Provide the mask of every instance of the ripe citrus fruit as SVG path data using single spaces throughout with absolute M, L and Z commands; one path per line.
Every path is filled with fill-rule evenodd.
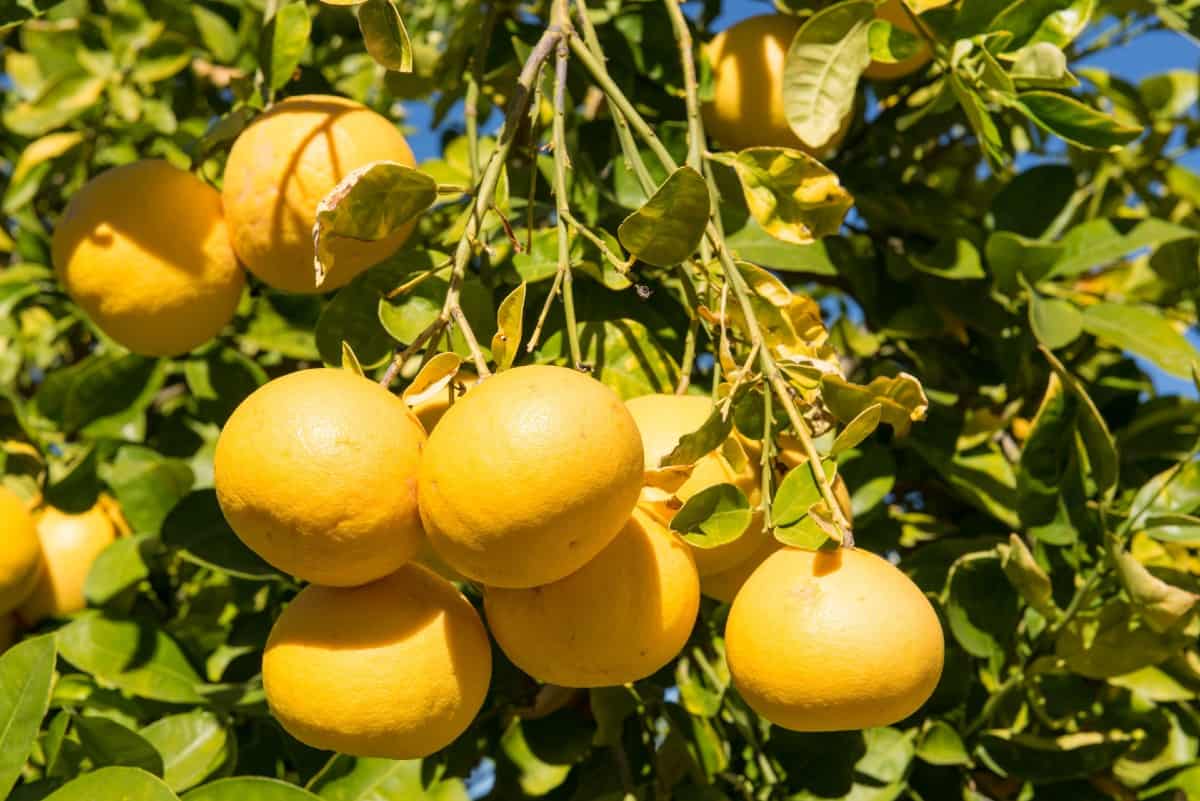
M 462 574 L 489 586 L 517 588 L 549 584 L 579 569 L 611 542 L 626 522 L 638 498 L 643 478 L 642 444 L 635 423 L 618 396 L 601 382 L 573 370 L 556 366 L 534 365 L 511 369 L 481 382 L 447 410 L 428 441 L 420 472 L 420 509 L 431 544 L 448 564 Z
M 90 181 L 72 197 L 54 232 L 51 257 L 65 289 L 101 330 L 131 351 L 151 357 L 184 354 L 215 336 L 233 318 L 244 284 L 244 275 L 234 255 L 218 192 L 200 179 L 161 160 L 146 160 L 108 170 Z
M 783 74 L 786 55 L 792 40 L 802 23 L 800 18 L 782 14 L 765 14 L 743 20 L 717 35 L 708 45 L 707 54 L 713 70 L 712 99 L 703 105 L 702 114 L 707 131 L 725 148 L 735 150 L 757 146 L 774 146 L 821 152 L 837 149 L 849 129 L 853 115 L 848 114 L 830 141 L 815 148 L 807 147 L 792 130 L 787 121 L 783 93 Z
M 277 289 L 303 293 L 327 292 L 342 286 L 357 274 L 394 253 L 410 235 L 413 224 L 378 242 L 339 241 L 334 247 L 335 264 L 320 288 L 315 285 L 313 231 L 318 203 L 351 171 L 376 161 L 390 161 L 415 167 L 415 159 L 404 137 L 390 121 L 359 103 L 333 95 L 294 96 L 274 105 L 237 138 L 231 150 L 224 173 L 223 197 L 237 255 L 254 275 Z
M 319 368 L 288 374 L 261 386 L 237 407 L 218 438 L 214 461 L 215 485 L 219 502 L 231 527 L 250 548 L 278 569 L 316 583 L 338 586 L 360 585 L 392 573 L 416 554 L 423 541 L 417 503 L 417 471 L 426 437 L 417 419 L 400 399 L 372 381 L 346 370 Z
M 484 702 L 491 676 L 491 651 L 487 634 L 473 606 L 450 584 L 420 566 L 409 564 L 390 576 L 356 588 L 337 588 L 312 585 L 304 589 L 281 614 L 269 637 L 263 659 L 263 683 L 270 708 L 283 727 L 297 739 L 313 747 L 364 757 L 407 759 L 422 757 L 444 748 L 465 730 Z
M 102 504 L 98 504 L 82 514 L 68 514 L 53 507 L 45 507 L 37 514 L 36 523 L 43 556 L 42 565 L 33 591 L 17 611 L 19 618 L 30 626 L 47 618 L 62 617 L 86 608 L 84 586 L 89 572 L 97 557 L 117 539 L 117 528 Z
M 735 597 L 726 626 L 726 651 L 733 682 L 750 707 L 775 724 L 796 731 L 838 731 L 888 725 L 909 716 L 928 699 L 939 679 L 943 663 L 943 635 L 936 612 L 917 586 L 889 562 L 864 550 L 844 549 L 815 552 L 785 547 L 766 559 L 750 577 Z
M 932 57 L 932 53 L 927 43 L 923 43 L 920 50 L 912 56 L 895 63 L 872 61 L 863 74 L 873 80 L 891 81 L 906 77 L 928 64 Z M 876 18 L 886 21 L 898 28 L 914 35 L 920 35 L 914 23 L 902 6 L 903 0 L 889 0 L 876 7 Z
M 41 558 L 41 550 L 34 519 L 23 500 L 7 488 L 0 487 L 0 616 L 6 615 L 22 603 L 31 593 L 37 580 Z
M 663 458 L 673 450 L 682 436 L 698 429 L 710 415 L 713 407 L 707 395 L 660 395 L 633 398 L 626 403 L 642 435 L 646 470 L 658 468 Z M 756 461 L 734 455 L 740 463 L 735 465 L 724 450 L 714 450 L 696 463 L 689 478 L 672 495 L 648 486 L 642 493 L 640 505 L 668 526 L 678 508 L 705 488 L 724 483 L 734 484 L 745 494 L 752 508 L 757 508 L 761 498 L 760 469 Z M 739 538 L 713 548 L 691 546 L 699 574 L 705 576 L 726 570 L 744 561 L 771 536 L 764 529 L 762 512 L 757 510 L 750 524 Z M 740 449 L 738 442 L 731 438 L 727 448 Z
M 699 609 L 699 583 L 693 560 L 684 542 L 638 509 L 618 535 L 599 555 L 573 574 L 548 585 L 524 589 L 487 588 L 485 595 L 487 621 L 502 650 L 519 668 L 540 681 L 568 687 L 596 687 L 626 684 L 654 673 L 679 653 L 689 637 Z

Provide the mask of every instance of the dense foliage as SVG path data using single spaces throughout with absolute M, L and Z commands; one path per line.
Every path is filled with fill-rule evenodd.
M 575 7 L 454 0 L 346 5 L 262 0 L 184 3 L 161 0 L 4 4 L 0 254 L 0 455 L 5 485 L 69 512 L 91 508 L 103 492 L 115 497 L 133 529 L 95 562 L 85 590 L 93 610 L 38 627 L 0 660 L 0 793 L 15 799 L 373 799 L 546 798 L 1057 799 L 1200 798 L 1200 623 L 1195 612 L 1200 591 L 1200 403 L 1154 390 L 1153 375 L 1196 376 L 1196 351 L 1181 332 L 1196 324 L 1200 269 L 1200 176 L 1176 162 L 1200 140 L 1196 72 L 1171 71 L 1134 82 L 1079 61 L 1153 29 L 1200 36 L 1200 8 L 1155 0 L 915 2 L 934 60 L 900 82 L 859 80 L 867 60 L 899 61 L 918 41 L 898 27 L 871 23 L 872 4 L 848 0 L 815 11 L 802 0 L 779 5 L 806 18 L 788 60 L 825 60 L 821 81 L 792 75 L 785 88 L 792 127 L 818 146 L 831 134 L 829 116 L 854 115 L 845 143 L 819 163 L 796 151 L 720 151 L 695 139 L 712 75 L 699 49 L 721 4 L 712 0 L 683 22 L 671 0 L 580 2 Z M 755 717 L 731 688 L 721 645 L 726 606 L 707 599 L 688 647 L 676 662 L 636 686 L 581 691 L 541 688 L 497 653 L 491 693 L 476 724 L 449 749 L 424 761 L 396 763 L 318 753 L 289 738 L 268 714 L 258 674 L 266 631 L 299 586 L 246 551 L 224 522 L 212 488 L 212 447 L 233 407 L 268 378 L 321 362 L 384 374 L 398 351 L 394 388 L 445 379 L 460 359 L 486 366 L 541 361 L 584 366 L 627 398 L 686 385 L 732 398 L 730 418 L 713 420 L 674 455 L 686 464 L 736 428 L 751 439 L 801 436 L 850 487 L 857 546 L 891 556 L 936 603 L 947 633 L 947 669 L 930 703 L 896 727 L 830 734 L 790 734 Z M 91 175 L 143 157 L 160 157 L 218 184 L 231 140 L 272 100 L 312 92 L 346 95 L 396 118 L 402 101 L 428 100 L 435 120 L 457 119 L 424 183 L 410 174 L 374 176 L 395 203 L 368 222 L 368 193 L 351 193 L 325 236 L 396 224 L 433 202 L 404 250 L 330 295 L 284 295 L 252 280 L 232 325 L 213 343 L 175 360 L 133 356 L 96 330 L 55 283 L 49 237 L 65 204 Z M 778 536 L 811 547 L 846 538 L 846 525 L 806 462 L 784 479 L 763 470 L 774 504 Z M 692 508 L 677 527 L 694 540 L 722 536 L 748 501 L 737 490 Z M 702 242 L 713 190 L 719 211 Z M 547 29 L 571 41 L 543 48 Z M 904 620 L 878 620 L 881 636 Z

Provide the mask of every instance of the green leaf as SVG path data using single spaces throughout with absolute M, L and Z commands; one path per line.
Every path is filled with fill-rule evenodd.
M 35 395 L 35 405 L 40 414 L 60 425 L 65 432 L 85 431 L 90 434 L 119 434 L 126 425 L 139 418 L 163 384 L 166 376 L 167 362 L 134 355 L 105 354 L 87 358 L 68 368 L 52 372 Z
M 1023 237 L 1040 237 L 1046 232 L 1054 219 L 1066 207 L 1077 188 L 1078 179 L 1072 167 L 1062 164 L 1039 164 L 1018 174 L 997 193 L 992 200 L 992 211 L 995 216 L 997 230 L 1012 232 Z M 1039 201 L 1036 205 L 1029 202 L 1030 197 L 1037 197 Z M 1022 239 L 1023 244 L 1035 243 L 1030 239 Z M 1040 279 L 1027 274 L 1032 283 Z M 989 262 L 991 250 L 989 245 Z
M 1046 347 L 1038 347 L 1067 389 L 1072 392 L 1080 403 L 1078 423 L 1092 471 L 1092 477 L 1102 494 L 1114 491 L 1118 481 L 1119 458 L 1114 440 L 1103 417 L 1082 385 Z
M 849 423 L 870 406 L 876 405 L 880 406 L 881 420 L 891 426 L 899 437 L 907 435 L 913 422 L 924 419 L 928 406 L 928 400 L 919 381 L 906 372 L 893 377 L 878 376 L 866 385 L 854 384 L 839 376 L 828 374 L 823 375 L 821 381 L 822 399 L 837 419 Z
M 1073 395 L 1066 391 L 1057 373 L 1051 372 L 1046 391 L 1022 448 L 1017 474 L 1017 510 L 1022 524 L 1027 527 L 1046 525 L 1054 520 L 1059 510 L 1059 500 L 1065 480 L 1065 473 L 1072 460 L 1077 404 Z
M 365 373 L 363 368 L 351 345 L 347 342 L 343 342 L 340 363 L 340 368 L 351 372 L 360 377 L 365 377 Z
M 757 223 L 772 236 L 789 243 L 807 245 L 823 237 L 836 233 L 854 200 L 841 185 L 837 176 L 812 157 L 800 151 L 787 148 L 756 147 L 744 150 L 735 155 L 719 154 L 715 159 L 734 168 L 740 180 L 748 209 Z
M 1066 57 L 1060 47 L 1049 42 L 1037 42 L 1026 47 L 1019 51 L 1009 73 L 1013 81 L 1024 88 L 1034 87 L 1041 88 L 1070 88 L 1078 85 L 1078 80 L 1070 73 Z
M 330 770 L 322 772 L 310 789 L 326 801 L 451 801 L 465 800 L 465 790 L 461 781 L 455 779 L 436 781 L 428 785 L 423 777 L 422 760 L 396 760 L 339 756 Z
M 1173 585 L 1155 576 L 1128 551 L 1123 551 L 1112 556 L 1118 578 L 1141 616 L 1154 631 L 1162 633 L 1178 630 L 1191 619 L 1200 601 L 1200 596 Z
M 400 230 L 431 206 L 437 200 L 437 182 L 423 171 L 395 162 L 377 161 L 351 171 L 318 203 L 313 234 L 316 254 L 314 264 L 316 286 L 321 286 L 328 272 L 334 268 L 335 245 L 340 238 L 371 242 L 384 239 Z
M 398 342 L 410 343 L 440 315 L 449 283 L 441 277 L 430 277 L 406 294 L 392 298 L 381 298 L 378 303 L 378 318 L 384 329 Z M 480 343 L 489 343 L 496 330 L 496 317 L 491 292 L 477 279 L 469 278 L 462 283 L 460 304 Z M 460 331 L 455 328 L 449 336 L 454 351 L 465 358 L 470 352 Z
M 961 280 L 980 279 L 986 277 L 978 251 L 970 241 L 963 237 L 948 237 L 940 240 L 930 251 L 923 253 L 911 252 L 907 254 L 908 262 L 916 269 L 931 275 L 950 280 Z
M 1030 284 L 1035 284 L 1048 274 L 1061 255 L 1062 247 L 1057 244 L 1041 242 L 1009 231 L 997 231 L 990 235 L 986 244 L 985 255 L 995 279 L 997 288 L 1009 295 L 1015 295 L 1021 287 L 1021 276 Z
M 10 178 L 11 185 L 15 185 L 22 181 L 35 167 L 64 155 L 84 140 L 84 135 L 77 131 L 51 133 L 33 141 L 22 150 L 12 171 Z
M 215 490 L 205 489 L 190 493 L 173 508 L 162 526 L 161 539 L 166 546 L 177 550 L 184 559 L 240 578 L 264 580 L 277 580 L 280 574 L 243 544 L 228 525 L 217 502 Z
M 45 801 L 178 801 L 177 797 L 162 780 L 143 770 L 131 767 L 107 767 L 82 775 L 45 797 Z
M 394 353 L 395 341 L 381 323 L 379 317 L 379 306 L 382 298 L 400 285 L 412 274 L 449 266 L 449 257 L 439 252 L 406 248 L 379 264 L 356 276 L 325 305 L 316 324 L 315 339 L 322 359 L 328 366 L 340 363 L 342 342 L 349 343 L 365 369 L 372 369 L 386 363 Z
M 535 797 L 546 795 L 563 784 L 572 770 L 571 765 L 554 765 L 543 761 L 531 750 L 522 730 L 522 720 L 514 719 L 500 738 L 500 748 L 504 758 L 515 768 L 520 789 L 524 795 Z
M 193 483 L 194 477 L 190 467 L 182 460 L 166 458 L 148 447 L 127 445 L 119 450 L 115 459 L 102 475 L 113 490 L 127 519 L 136 533 L 158 534 L 166 517 L 174 505 L 187 494 Z
M 140 731 L 141 736 L 161 754 L 164 767 L 164 779 L 174 792 L 182 792 L 199 784 L 215 774 L 232 767 L 236 754 L 236 741 L 213 713 L 203 709 L 195 709 L 188 712 L 161 718 Z
M 298 67 L 307 47 L 312 25 L 305 2 L 285 2 L 277 11 L 263 30 L 260 51 L 260 58 L 267 84 L 273 90 L 281 89 L 289 82 Z
M 989 27 L 989 31 L 1002 31 L 1011 35 L 1006 48 L 1014 50 L 1019 48 L 1029 41 L 1047 16 L 1070 6 L 1072 0 L 1015 0 L 996 16 Z
M 377 63 L 389 70 L 405 73 L 411 73 L 413 69 L 413 52 L 409 36 L 398 9 L 392 0 L 366 0 L 357 7 L 358 22 L 363 37 L 366 50 Z
M 1002 569 L 1013 586 L 1027 603 L 1045 617 L 1052 620 L 1056 617 L 1057 611 L 1052 594 L 1053 589 L 1050 578 L 1037 562 L 1023 539 L 1015 533 L 1011 533 L 1007 544 L 997 545 L 997 552 L 1000 556 Z
M 219 63 L 231 63 L 236 59 L 240 48 L 237 32 L 233 28 L 220 14 L 201 5 L 193 4 L 191 8 L 192 16 L 204 44 Z
M 1048 348 L 1055 349 L 1064 347 L 1077 339 L 1083 331 L 1083 316 L 1073 303 L 1059 298 L 1047 298 L 1031 290 L 1029 296 L 1029 318 L 1031 327 L 1038 340 Z
M 218 423 L 223 423 L 238 405 L 256 389 L 267 381 L 267 373 L 258 363 L 231 347 L 208 349 L 200 358 L 189 358 L 184 364 L 184 375 L 192 397 L 197 403 L 201 416 Z
M 896 63 L 901 62 L 920 53 L 924 46 L 920 37 L 883 19 L 876 18 L 869 24 L 868 37 L 871 60 L 886 63 Z
M 1147 359 L 1166 372 L 1184 378 L 1190 376 L 1192 364 L 1200 355 L 1187 339 L 1178 331 L 1153 307 L 1102 302 L 1085 308 L 1082 319 L 1083 328 L 1089 333 L 1122 349 Z
M 878 426 L 882 419 L 882 408 L 880 404 L 873 404 L 867 407 L 850 421 L 838 434 L 830 450 L 830 456 L 835 456 L 855 448 L 871 434 Z
M 129 693 L 144 698 L 172 703 L 193 704 L 203 701 L 196 689 L 202 682 L 177 644 L 162 631 L 146 623 L 130 620 L 118 620 L 90 613 L 76 619 L 57 631 L 58 645 L 63 658 L 78 668 Z
M 1151 537 L 1159 541 L 1180 543 L 1194 547 L 1200 545 L 1200 516 L 1190 515 L 1160 515 L 1146 518 L 1143 530 Z
M 319 797 L 296 785 L 275 779 L 260 777 L 238 777 L 219 780 L 191 790 L 182 797 L 183 801 L 314 801 Z
M 811 16 L 795 34 L 784 62 L 783 81 L 784 110 L 790 127 L 807 146 L 818 149 L 827 145 L 840 128 L 842 120 L 852 112 L 858 80 L 871 61 L 870 30 L 875 17 L 875 5 L 869 0 L 849 0 L 825 7 Z
M 1154 248 L 1173 242 L 1197 238 L 1197 232 L 1193 229 L 1153 218 L 1140 221 L 1128 234 L 1121 234 L 1107 219 L 1095 219 L 1073 227 L 1061 241 L 1062 252 L 1051 273 L 1051 277 L 1078 275 L 1114 262 L 1144 248 Z
M 771 510 L 771 518 L 774 525 L 786 527 L 796 523 L 809 514 L 811 507 L 822 500 L 822 495 L 810 465 L 806 462 L 797 466 L 788 472 L 776 491 Z M 837 462 L 831 459 L 821 462 L 827 477 L 831 482 L 837 473 Z
M 959 558 L 951 568 L 946 586 L 944 606 L 951 633 L 961 646 L 971 655 L 981 658 L 998 658 L 1002 656 L 1015 631 L 1021 614 L 1017 596 L 1013 591 L 1002 567 L 1000 558 L 993 552 L 976 552 Z
M 733 417 L 729 414 L 723 414 L 720 408 L 714 407 L 702 425 L 696 430 L 683 435 L 675 447 L 661 459 L 659 467 L 694 464 L 707 454 L 720 447 L 728 438 L 733 426 Z
M 56 659 L 55 638 L 49 635 L 26 640 L 14 646 L 0 656 L 0 796 L 6 797 L 17 781 L 32 749 L 49 706 Z
M 1101 679 L 1128 674 L 1145 667 L 1160 664 L 1189 642 L 1187 637 L 1175 632 L 1163 634 L 1151 629 L 1127 602 L 1117 598 L 1109 601 L 1095 614 L 1077 616 L 1059 634 L 1055 643 L 1056 652 L 1072 671 L 1088 678 Z
M 150 535 L 120 538 L 99 554 L 88 573 L 84 588 L 84 595 L 90 604 L 100 606 L 107 604 L 121 593 L 133 587 L 150 576 L 150 568 L 145 557 L 157 544 L 157 540 Z
M 988 761 L 997 767 L 1001 773 L 1037 783 L 1087 777 L 1103 771 L 1133 744 L 1133 737 L 1122 732 L 1103 733 L 1097 732 L 1081 732 L 1050 739 L 1023 733 L 1017 734 L 1006 731 L 991 731 L 981 735 L 980 744 Z
M 928 764 L 942 766 L 971 764 L 971 760 L 962 739 L 954 728 L 943 721 L 932 720 L 921 732 L 916 748 L 916 756 Z
M 5 109 L 0 118 L 4 128 L 23 137 L 32 138 L 41 136 L 61 127 L 85 112 L 102 99 L 107 83 L 106 78 L 83 74 L 76 74 L 62 79 L 54 84 L 34 102 L 19 102 Z M 182 59 L 183 67 L 190 59 L 190 54 L 184 53 Z
M 139 768 L 160 778 L 163 774 L 163 759 L 152 745 L 135 732 L 116 722 L 107 718 L 83 716 L 75 719 L 75 730 L 85 751 L 97 767 L 120 766 Z
M 690 498 L 676 513 L 670 522 L 670 527 L 681 534 L 682 538 L 692 545 L 702 548 L 713 548 L 733 541 L 740 537 L 749 525 L 753 516 L 748 500 L 742 490 L 732 484 L 724 483 L 706 488 Z
M 1049 91 L 1027 91 L 1018 96 L 1017 107 L 1042 128 L 1077 146 L 1090 149 L 1115 150 L 1137 138 L 1143 132 L 1140 127 L 1127 126 L 1115 120 L 1111 115 L 1100 112 L 1069 96 Z
M 670 352 L 657 335 L 636 319 L 618 318 L 578 323 L 578 335 L 585 362 L 593 366 L 594 376 L 613 389 L 624 399 L 655 393 L 671 392 L 678 379 L 679 368 Z M 551 361 L 561 363 L 569 358 L 569 348 L 564 331 L 560 329 L 547 337 L 538 351 L 539 362 Z
M 798 244 L 781 240 L 769 234 L 752 218 L 747 218 L 745 225 L 735 233 L 726 237 L 726 243 L 737 260 L 751 262 L 777 271 L 803 273 L 824 276 L 835 276 L 839 272 L 831 257 L 825 239 L 805 244 Z
M 958 101 L 985 155 L 993 166 L 1004 164 L 1007 159 L 1007 152 L 999 130 L 989 112 L 986 104 L 972 84 L 965 83 L 957 73 L 950 75 L 950 85 L 955 97 Z
M 661 267 L 667 267 L 684 261 L 696 250 L 703 235 L 710 214 L 711 202 L 706 182 L 698 172 L 688 165 L 675 170 L 647 201 L 621 223 L 618 229 L 618 237 L 622 245 L 632 254 L 646 263 Z
M 497 312 L 497 331 L 492 340 L 492 353 L 498 370 L 505 370 L 511 367 L 520 349 L 527 284 L 523 281 L 519 286 L 507 295 L 500 305 Z

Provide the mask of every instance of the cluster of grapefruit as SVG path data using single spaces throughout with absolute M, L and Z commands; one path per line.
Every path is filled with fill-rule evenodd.
M 410 759 L 440 750 L 464 731 L 484 703 L 493 665 L 488 629 L 510 662 L 541 682 L 566 687 L 612 686 L 637 681 L 665 667 L 686 646 L 704 593 L 734 601 L 725 636 L 734 683 L 751 706 L 780 725 L 807 730 L 844 729 L 892 722 L 913 712 L 930 694 L 941 671 L 942 635 L 936 615 L 919 589 L 887 561 L 862 551 L 807 552 L 778 546 L 758 517 L 743 537 L 714 549 L 690 545 L 667 527 L 680 502 L 709 485 L 732 482 L 751 490 L 753 470 L 738 467 L 718 449 L 702 458 L 669 499 L 643 479 L 680 440 L 708 416 L 712 404 L 704 397 L 650 396 L 625 403 L 604 384 L 566 367 L 522 366 L 475 383 L 460 398 L 414 410 L 381 386 L 350 371 L 324 368 L 292 373 L 267 383 L 238 406 L 219 437 L 215 458 L 215 488 L 227 521 L 242 540 L 271 564 L 310 583 L 282 613 L 267 641 L 262 676 L 270 709 L 289 732 L 311 746 L 360 755 Z M 453 582 L 468 582 L 482 593 L 485 623 Z M 881 634 L 888 616 L 899 622 L 891 634 Z
M 82 610 L 86 605 L 84 590 L 87 575 L 96 559 L 119 535 L 128 533 L 128 527 L 116 502 L 103 495 L 93 507 L 79 514 L 70 514 L 47 504 L 31 510 L 29 503 L 10 490 L 0 485 L 0 638 L 0 652 L 12 644 L 21 629 L 50 618 L 61 617 Z
M 106 171 L 87 183 L 70 201 L 53 234 L 52 259 L 62 285 L 99 329 L 132 352 L 150 356 L 174 356 L 190 351 L 217 335 L 234 317 L 245 281 L 242 265 L 269 286 L 288 292 L 305 293 L 334 290 L 399 248 L 411 232 L 411 225 L 376 243 L 341 239 L 334 246 L 334 266 L 319 290 L 314 279 L 313 227 L 318 203 L 351 171 L 376 161 L 392 161 L 415 167 L 413 154 L 402 134 L 384 117 L 355 102 L 334 96 L 296 96 L 275 104 L 236 139 L 226 164 L 222 192 L 197 177 L 162 160 L 142 160 Z

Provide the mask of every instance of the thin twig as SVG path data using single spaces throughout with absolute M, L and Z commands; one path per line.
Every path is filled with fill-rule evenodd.
M 570 242 L 567 219 L 570 214 L 566 174 L 569 167 L 565 128 L 566 87 L 569 57 L 568 43 L 572 38 L 566 0 L 555 0 L 553 14 L 556 23 L 563 31 L 556 48 L 552 136 L 554 175 L 554 193 L 557 213 L 555 222 L 558 248 L 558 282 L 561 286 L 566 324 L 566 335 L 573 367 L 578 370 L 585 370 L 580 345 L 574 303 L 572 267 L 570 261 Z

